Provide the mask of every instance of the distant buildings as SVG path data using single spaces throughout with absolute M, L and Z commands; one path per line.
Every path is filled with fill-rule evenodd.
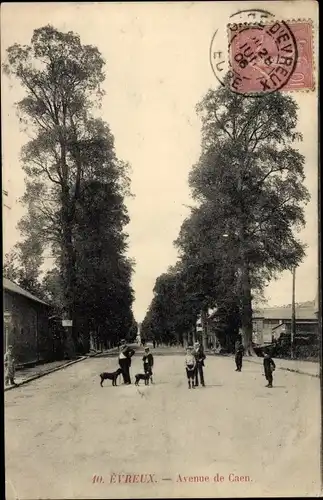
M 290 330 L 292 313 L 291 306 L 284 307 L 266 308 L 260 310 L 255 310 L 253 314 L 253 341 L 258 344 L 262 344 L 271 343 L 274 338 L 278 338 L 281 333 L 288 333 Z M 296 333 L 303 335 L 311 334 L 316 335 L 318 334 L 318 321 L 315 304 L 315 301 L 296 305 Z
M 141 344 L 141 324 L 143 324 L 138 322 L 137 325 L 137 331 L 136 342 L 139 344 Z
M 4 348 L 7 349 L 8 345 L 12 345 L 14 350 L 14 355 L 18 364 L 33 362 L 50 359 L 54 350 L 54 343 L 49 326 L 49 305 L 6 278 L 3 278 L 4 300 Z

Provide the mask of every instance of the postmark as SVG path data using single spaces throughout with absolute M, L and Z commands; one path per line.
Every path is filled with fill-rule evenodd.
M 296 67 L 298 56 L 298 51 L 295 37 L 293 32 L 285 22 L 277 20 L 268 24 L 257 23 L 240 27 L 233 25 L 228 25 L 229 51 L 229 64 L 233 73 L 229 81 L 232 90 L 242 94 L 256 93 L 265 94 L 279 90 L 287 84 L 293 74 Z
M 228 24 L 238 29 L 252 22 L 253 25 L 262 24 L 266 22 L 274 21 L 275 17 L 271 12 L 263 9 L 244 9 L 234 13 L 229 17 L 228 22 L 218 27 L 213 34 L 211 41 L 209 55 L 211 67 L 216 80 L 223 86 L 227 85 L 228 75 L 231 79 L 233 75 L 230 65 L 227 28 Z
M 260 97 L 268 93 L 280 90 L 285 92 L 296 91 L 310 91 L 315 89 L 314 72 L 314 41 L 312 20 L 300 20 L 284 21 L 276 19 L 272 13 L 260 9 L 239 11 L 230 17 L 224 31 L 224 27 L 217 29 L 213 35 L 210 47 L 210 61 L 213 72 L 218 82 L 223 86 L 229 85 L 232 91 L 251 97 Z

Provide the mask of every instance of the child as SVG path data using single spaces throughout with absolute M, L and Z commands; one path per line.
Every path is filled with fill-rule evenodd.
M 195 369 L 196 365 L 196 361 L 194 356 L 192 353 L 192 347 L 188 347 L 186 350 L 185 363 L 186 370 L 188 381 L 188 388 L 190 389 L 195 387 L 194 384 Z
M 143 362 L 144 372 L 150 374 L 151 380 L 152 382 L 152 374 L 153 376 L 152 368 L 154 363 L 154 359 L 152 354 L 149 351 L 149 347 L 145 347 L 145 353 L 143 357 Z
M 239 336 L 235 345 L 235 355 L 236 371 L 241 372 L 242 366 L 242 361 L 244 353 L 244 348 L 243 346 L 241 337 Z
M 274 371 L 276 367 L 274 362 L 269 352 L 267 350 L 264 355 L 264 359 L 263 363 L 265 376 L 268 382 L 267 386 L 265 387 L 272 388 L 273 378 L 273 371 Z

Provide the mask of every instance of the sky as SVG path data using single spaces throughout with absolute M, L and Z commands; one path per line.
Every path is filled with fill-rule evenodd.
M 34 29 L 50 24 L 62 31 L 74 31 L 80 35 L 82 43 L 97 46 L 106 61 L 105 95 L 100 114 L 109 124 L 113 133 L 118 157 L 130 163 L 133 198 L 126 201 L 131 221 L 126 229 L 129 235 L 129 254 L 136 262 L 133 286 L 135 293 L 134 313 L 137 320 L 142 322 L 153 295 L 155 279 L 177 260 L 177 252 L 173 245 L 183 221 L 189 212 L 187 206 L 191 203 L 188 179 L 190 169 L 198 159 L 200 151 L 200 122 L 194 108 L 209 88 L 219 87 L 209 63 L 210 43 L 215 30 L 225 27 L 231 14 L 242 8 L 265 8 L 281 19 L 310 18 L 316 19 L 317 13 L 316 1 L 297 2 L 247 2 L 179 2 L 83 4 L 69 3 L 25 4 L 2 4 L 1 28 L 2 61 L 8 47 L 14 43 L 29 44 Z M 318 284 L 318 212 L 317 201 L 318 179 L 318 142 L 317 91 L 303 92 L 293 91 L 293 95 L 299 105 L 299 129 L 305 138 L 298 148 L 305 157 L 306 185 L 311 193 L 311 201 L 306 208 L 306 227 L 299 235 L 307 245 L 307 254 L 296 275 L 296 300 L 300 302 L 315 299 Z M 9 193 L 3 202 L 11 208 L 4 207 L 4 252 L 9 251 L 20 237 L 15 225 L 25 212 L 19 201 L 24 191 L 24 176 L 19 159 L 21 146 L 28 141 L 28 136 L 21 130 L 14 105 L 23 95 L 18 83 L 2 75 L 2 142 L 3 186 Z M 283 305 L 291 302 L 292 281 L 291 272 L 284 272 L 266 288 L 267 305 Z M 48 258 L 45 265 L 50 268 L 51 262 Z

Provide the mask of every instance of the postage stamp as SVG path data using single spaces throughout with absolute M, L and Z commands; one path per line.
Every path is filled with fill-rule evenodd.
M 315 69 L 313 52 L 314 54 L 313 25 L 310 20 L 301 20 L 294 22 L 288 23 L 289 27 L 293 33 L 296 41 L 298 55 L 295 69 L 289 80 L 284 87 L 284 90 L 306 90 L 311 91 L 315 90 L 315 82 L 314 73 Z
M 309 21 L 304 21 L 289 23 L 277 20 L 268 24 L 245 24 L 241 26 L 233 25 L 228 26 L 229 63 L 231 68 L 232 74 L 229 79 L 232 90 L 241 93 L 268 93 L 280 90 L 288 91 L 297 90 L 312 90 L 314 85 L 313 68 L 313 51 L 312 26 Z
M 214 32 L 210 47 L 210 61 L 213 73 L 221 85 L 229 85 L 232 91 L 252 97 L 256 97 L 279 90 L 286 92 L 293 91 L 311 91 L 315 90 L 314 43 L 312 20 L 300 19 L 288 21 L 278 19 L 271 12 L 260 9 L 251 9 L 236 12 L 229 17 L 224 37 L 222 27 Z

